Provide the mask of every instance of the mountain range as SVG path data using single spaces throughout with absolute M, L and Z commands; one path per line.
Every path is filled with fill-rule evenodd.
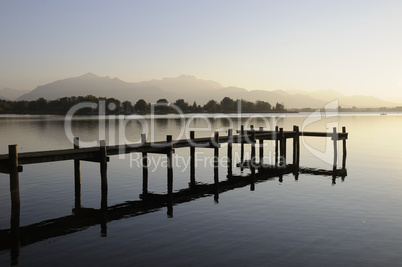
M 18 90 L 9 88 L 5 87 L 7 88 L 0 89 L 0 99 L 7 100 L 7 101 L 11 101 L 15 100 L 21 96 L 25 94 L 31 92 L 28 90 Z
M 284 104 L 286 108 L 319 108 L 334 100 L 339 100 L 339 105 L 343 107 L 351 107 L 355 106 L 359 108 L 370 107 L 394 107 L 400 104 L 382 100 L 376 97 L 359 95 L 351 96 L 346 96 L 332 90 L 324 90 L 312 92 L 297 90 L 291 90 L 287 91 L 281 90 L 270 91 L 260 90 L 248 90 L 244 88 L 234 87 L 225 87 L 215 81 L 198 79 L 190 75 L 183 75 L 173 78 L 164 78 L 160 80 L 155 80 L 133 83 L 126 82 L 117 78 L 101 77 L 92 73 L 88 73 L 81 76 L 60 80 L 41 86 L 16 98 L 17 101 L 24 100 L 32 101 L 42 97 L 48 100 L 52 100 L 63 97 L 92 95 L 100 97 L 112 97 L 124 101 L 128 100 L 134 103 L 139 99 L 143 99 L 148 102 L 156 102 L 158 99 L 165 98 L 169 101 L 174 101 L 181 98 L 191 104 L 195 101 L 202 105 L 212 99 L 219 101 L 227 96 L 233 99 L 243 99 L 254 102 L 258 100 L 266 101 L 274 105 L 276 102 Z M 14 100 L 15 98 L 2 95 L 6 98 Z M 0 96 L 2 92 L 0 89 Z

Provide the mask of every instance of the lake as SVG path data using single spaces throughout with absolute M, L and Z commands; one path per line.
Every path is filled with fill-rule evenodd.
M 306 174 L 300 173 L 297 181 L 292 173 L 257 182 L 253 191 L 249 185 L 236 187 L 220 193 L 217 197 L 210 194 L 175 203 L 170 216 L 166 206 L 157 206 L 142 212 L 123 211 L 122 216 L 87 225 L 78 223 L 75 228 L 59 226 L 62 232 L 49 233 L 49 238 L 35 240 L 20 248 L 18 262 L 19 266 L 69 266 L 73 265 L 120 266 L 153 266 L 157 265 L 178 266 L 220 266 L 224 265 L 243 266 L 269 265 L 294 266 L 355 266 L 359 265 L 382 266 L 398 266 L 402 261 L 402 143 L 399 136 L 402 131 L 402 114 L 356 113 L 326 114 L 314 113 L 293 114 L 244 114 L 239 118 L 234 115 L 200 115 L 196 118 L 187 114 L 183 119 L 173 115 L 159 116 L 105 116 L 99 119 L 94 116 L 78 116 L 66 123 L 64 116 L 0 115 L 0 154 L 8 154 L 8 144 L 18 144 L 18 152 L 72 148 L 71 136 L 80 136 L 81 146 L 93 146 L 100 139 L 106 139 L 108 144 L 140 142 L 141 133 L 146 132 L 150 141 L 166 140 L 166 135 L 172 135 L 174 139 L 187 137 L 189 129 L 196 131 L 196 137 L 209 136 L 216 130 L 223 136 L 229 128 L 240 129 L 240 125 L 260 127 L 271 130 L 277 125 L 291 131 L 294 124 L 307 131 L 332 131 L 332 127 L 346 127 L 349 137 L 347 141 L 347 176 L 333 181 L 331 176 Z M 20 228 L 51 220 L 74 217 L 74 163 L 70 161 L 24 165 L 23 172 L 19 174 L 21 211 L 20 216 Z M 139 202 L 142 191 L 142 168 L 137 154 L 121 156 L 111 156 L 108 165 L 108 207 L 117 207 Z M 304 137 L 301 144 L 300 167 L 332 170 L 333 148 L 330 138 Z M 81 162 L 81 206 L 89 210 L 99 209 L 101 205 L 101 184 L 98 163 Z M 149 153 L 149 191 L 159 194 L 167 193 L 166 156 Z M 175 150 L 173 167 L 174 179 L 173 192 L 188 188 L 190 179 L 189 147 Z M 214 184 L 214 170 L 210 163 L 214 149 L 196 148 L 197 160 L 195 175 L 197 183 Z M 10 228 L 11 205 L 8 174 L 0 174 L 0 231 Z M 233 174 L 246 177 L 250 172 L 236 168 L 240 146 L 234 143 Z M 274 150 L 272 141 L 265 141 L 264 146 L 264 162 L 272 163 Z M 0 266 L 11 265 L 10 249 L 1 249 L 0 254 Z M 223 162 L 219 166 L 219 181 L 227 180 L 227 168 Z M 290 141 L 287 147 L 288 163 L 291 163 L 292 145 Z M 223 159 L 226 155 L 226 144 L 222 144 L 219 153 Z M 339 141 L 338 165 L 342 162 L 341 143 Z M 250 156 L 250 145 L 245 145 L 246 158 Z

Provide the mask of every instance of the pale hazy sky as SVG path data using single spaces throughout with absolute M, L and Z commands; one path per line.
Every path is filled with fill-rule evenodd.
M 250 89 L 295 89 L 310 90 L 333 89 L 349 95 L 356 94 L 374 95 L 389 99 L 402 98 L 402 1 L 339 0 L 327 1 L 246 0 L 242 1 L 228 0 L 179 0 L 107 1 L 101 0 L 85 1 L 0 0 L 0 88 L 33 89 L 37 86 L 60 79 L 77 76 L 90 72 L 103 76 L 117 77 L 125 81 L 134 82 L 190 74 L 202 79 L 216 80 L 226 87 L 232 85 Z

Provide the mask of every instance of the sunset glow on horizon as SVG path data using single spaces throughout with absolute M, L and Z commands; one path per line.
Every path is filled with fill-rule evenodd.
M 11 1 L 0 1 L 0 89 L 5 87 L 24 90 L 31 90 L 41 85 L 65 78 L 79 76 L 89 72 L 102 76 L 116 77 L 127 82 L 136 82 L 188 74 L 201 79 L 217 81 L 224 86 L 235 86 L 253 90 L 335 90 L 346 95 L 373 95 L 384 99 L 402 102 L 402 34 L 401 1 L 216 1 L 161 1 Z

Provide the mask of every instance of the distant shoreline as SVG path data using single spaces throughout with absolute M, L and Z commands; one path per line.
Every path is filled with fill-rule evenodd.
M 207 113 L 209 112 L 195 113 L 185 113 L 181 114 L 175 113 L 153 113 L 155 114 L 147 113 L 141 113 L 119 114 L 105 114 L 101 116 L 144 116 L 169 117 L 180 117 L 180 115 L 184 115 L 186 117 L 190 117 L 191 115 L 204 116 L 217 116 L 224 115 L 228 117 L 244 117 L 260 114 L 260 115 L 269 114 L 275 115 L 280 114 L 298 114 L 302 115 L 308 113 L 312 113 L 307 111 L 287 111 L 283 112 L 245 112 L 241 113 L 225 112 L 215 112 Z M 373 110 L 351 111 L 347 111 L 343 110 L 337 112 L 341 115 L 346 114 L 364 114 L 383 115 L 402 114 L 402 110 L 400 111 L 391 110 L 389 111 L 377 110 Z M 9 116 L 7 115 L 16 116 L 64 116 L 67 114 L 37 113 L 0 113 L 0 117 Z M 74 117 L 94 117 L 99 116 L 99 114 L 74 114 Z M 325 112 L 323 109 L 321 112 Z
M 391 112 L 402 112 L 402 106 L 390 108 L 385 107 L 371 108 L 359 108 L 355 107 L 349 108 L 335 107 L 331 109 L 323 108 L 285 108 L 283 103 L 277 103 L 272 106 L 269 102 L 258 100 L 253 102 L 242 99 L 235 100 L 225 96 L 220 102 L 212 100 L 201 106 L 195 102 L 191 104 L 182 99 L 178 99 L 174 102 L 168 102 L 164 97 L 154 103 L 150 103 L 140 98 L 136 103 L 128 101 L 123 101 L 113 98 L 101 98 L 90 95 L 85 96 L 70 97 L 65 97 L 54 100 L 48 100 L 41 98 L 34 101 L 12 101 L 0 100 L 0 114 L 51 115 L 78 115 L 140 115 L 199 114 L 235 114 L 239 113 L 256 114 L 271 114 L 280 113 L 285 114 L 322 112 L 351 112 L 355 113 L 364 112 L 378 112 L 382 113 Z

